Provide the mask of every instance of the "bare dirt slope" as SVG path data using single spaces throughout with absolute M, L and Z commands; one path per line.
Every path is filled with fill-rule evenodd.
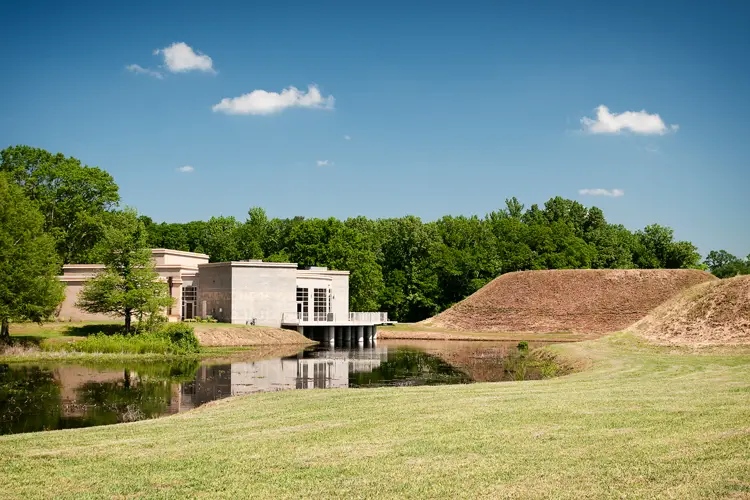
M 633 331 L 647 338 L 662 343 L 684 345 L 750 344 L 750 276 L 739 277 L 701 284 L 684 291 L 661 305 L 644 318 L 631 327 Z
M 528 332 L 554 332 L 605 333 L 621 330 L 641 319 L 650 311 L 680 291 L 703 282 L 717 280 L 711 274 L 697 270 L 546 270 L 509 273 L 500 276 L 466 299 L 422 323 L 435 327 L 463 331 Z
M 196 326 L 195 333 L 201 345 L 213 347 L 218 346 L 241 346 L 300 345 L 315 343 L 295 331 L 277 328 L 250 326 L 240 326 L 216 324 L 210 325 L 203 324 Z

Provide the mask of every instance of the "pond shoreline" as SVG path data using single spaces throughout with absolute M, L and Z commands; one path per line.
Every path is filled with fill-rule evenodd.
M 107 332 L 115 332 L 122 328 L 120 324 L 91 322 L 75 323 L 50 322 L 42 325 L 30 324 L 15 324 L 11 326 L 11 339 L 14 343 L 9 346 L 0 346 L 0 363 L 10 364 L 43 361 L 63 362 L 92 361 L 164 361 L 186 359 L 197 359 L 238 354 L 259 349 L 292 347 L 299 350 L 318 344 L 295 331 L 269 327 L 215 323 L 190 323 L 195 329 L 195 334 L 200 344 L 200 352 L 191 354 L 135 353 L 122 352 L 114 353 L 97 353 L 79 352 L 72 350 L 59 349 L 61 344 L 77 342 L 98 331 Z M 56 348 L 45 348 L 53 344 Z
M 498 343 L 441 343 L 394 341 L 373 345 L 321 346 L 315 347 L 281 346 L 237 352 L 228 355 L 199 358 L 184 356 L 167 359 L 120 358 L 112 356 L 64 359 L 30 360 L 26 363 L 0 364 L 0 435 L 115 424 L 162 417 L 192 411 L 200 406 L 229 397 L 279 391 L 314 389 L 371 389 L 381 387 L 403 387 L 537 380 L 567 374 L 566 370 L 552 359 L 540 357 L 528 347 L 519 348 L 514 342 Z
M 402 324 L 395 326 L 378 328 L 377 340 L 415 340 L 438 341 L 503 342 L 519 342 L 524 341 L 531 342 L 562 343 L 577 342 L 596 339 L 604 335 L 573 333 L 575 332 L 554 332 L 544 333 L 522 332 L 482 332 L 450 330 L 426 327 L 412 324 Z

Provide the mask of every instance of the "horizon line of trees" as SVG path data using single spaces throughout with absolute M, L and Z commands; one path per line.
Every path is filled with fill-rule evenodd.
M 703 263 L 695 245 L 687 241 L 676 241 L 672 229 L 655 224 L 636 231 L 607 222 L 602 210 L 560 197 L 551 198 L 541 207 L 535 204 L 527 208 L 515 197 L 505 200 L 505 206 L 482 217 L 448 216 L 427 223 L 414 216 L 387 219 L 351 218 L 345 220 L 297 217 L 269 219 L 262 208 L 252 207 L 245 222 L 232 217 L 212 217 L 208 220 L 183 223 L 155 223 L 149 216 L 137 216 L 137 223 L 125 225 L 135 231 L 144 231 L 147 246 L 206 253 L 212 261 L 255 259 L 295 262 L 302 266 L 321 265 L 350 271 L 350 306 L 352 310 L 384 310 L 398 321 L 417 321 L 431 316 L 471 294 L 502 273 L 527 270 L 585 268 L 706 268 L 721 278 L 750 273 L 750 255 L 746 262 L 724 251 L 712 251 Z M 38 239 L 41 258 L 59 272 L 61 265 L 71 263 L 104 263 L 112 249 L 106 238 L 110 228 L 123 229 L 122 216 L 136 213 L 120 207 L 119 188 L 110 174 L 100 168 L 83 165 L 78 159 L 27 146 L 13 146 L 0 151 L 0 173 L 13 196 L 0 199 L 0 232 L 0 269 L 13 269 L 24 265 L 15 245 L 19 222 L 29 218 L 40 221 L 36 233 L 24 232 L 30 250 Z M 18 299 L 22 285 L 18 272 L 0 274 L 0 320 L 38 319 L 49 307 L 20 307 Z M 23 215 L 9 209 L 20 196 L 29 203 L 21 203 Z M 24 295 L 23 303 L 34 305 L 33 293 Z M 52 244 L 54 257 L 48 256 Z
M 670 228 L 654 224 L 634 233 L 623 226 L 608 223 L 599 207 L 588 208 L 576 201 L 555 196 L 541 207 L 533 205 L 527 209 L 514 197 L 505 201 L 505 207 L 484 217 L 446 216 L 436 221 L 424 222 L 415 216 L 387 219 L 350 218 L 345 220 L 296 217 L 289 219 L 269 219 L 262 208 L 252 207 L 245 222 L 226 216 L 185 223 L 154 223 L 149 217 L 140 217 L 147 228 L 149 246 L 205 253 L 214 261 L 253 259 L 295 262 L 302 266 L 321 265 L 350 271 L 350 305 L 353 310 L 385 310 L 398 321 L 416 321 L 432 316 L 473 293 L 499 275 L 507 272 L 545 269 L 606 268 L 687 268 L 706 269 L 695 246 L 690 242 L 676 241 Z

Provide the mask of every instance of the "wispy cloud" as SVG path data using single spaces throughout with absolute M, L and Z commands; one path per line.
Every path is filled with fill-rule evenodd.
M 176 170 L 181 173 L 190 173 L 195 171 L 194 167 L 189 165 L 184 165 L 186 166 L 178 167 Z
M 316 163 L 317 167 L 332 166 L 333 164 L 334 163 L 328 160 L 317 160 Z
M 649 145 L 645 146 L 637 146 L 638 151 L 643 151 L 649 153 L 655 154 L 659 154 L 662 152 L 661 151 L 657 146 L 653 145 Z
M 351 140 L 351 136 L 347 135 L 345 135 L 343 136 L 344 140 L 350 141 Z
M 601 188 L 596 188 L 592 189 L 579 189 L 579 195 L 597 196 L 616 197 L 620 197 L 624 196 L 625 192 L 621 189 L 615 189 L 609 190 Z
M 131 64 L 126 66 L 126 70 L 139 74 L 143 74 L 159 79 L 163 79 L 163 75 L 161 72 L 145 68 L 137 64 Z
M 177 42 L 168 47 L 155 50 L 154 55 L 163 55 L 164 63 L 169 71 L 173 73 L 178 73 L 192 71 L 199 71 L 215 73 L 212 58 L 200 52 L 196 53 L 193 48 L 183 42 Z
M 608 107 L 601 105 L 596 108 L 596 118 L 584 117 L 581 120 L 584 130 L 593 134 L 616 134 L 622 131 L 627 130 L 637 134 L 652 135 L 663 135 L 670 131 L 676 131 L 680 127 L 677 125 L 667 125 L 658 114 L 650 114 L 644 110 L 640 111 L 627 111 L 620 113 L 611 113 Z
M 335 100 L 332 95 L 324 97 L 316 85 L 309 85 L 307 92 L 301 91 L 292 86 L 281 91 L 281 93 L 258 90 L 233 98 L 224 98 L 212 108 L 214 112 L 220 112 L 228 114 L 259 115 L 267 115 L 279 113 L 288 108 L 333 109 Z

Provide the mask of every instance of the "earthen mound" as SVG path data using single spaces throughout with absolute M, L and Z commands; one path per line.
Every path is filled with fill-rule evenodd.
M 650 311 L 679 292 L 702 282 L 717 280 L 711 274 L 697 270 L 547 270 L 508 273 L 500 276 L 469 297 L 423 323 L 434 327 L 465 331 L 606 333 L 621 330 L 646 316 Z
M 647 338 L 661 343 L 689 345 L 750 344 L 750 276 L 740 276 L 734 278 L 700 284 L 679 294 L 652 311 L 649 315 L 632 326 L 631 330 Z

